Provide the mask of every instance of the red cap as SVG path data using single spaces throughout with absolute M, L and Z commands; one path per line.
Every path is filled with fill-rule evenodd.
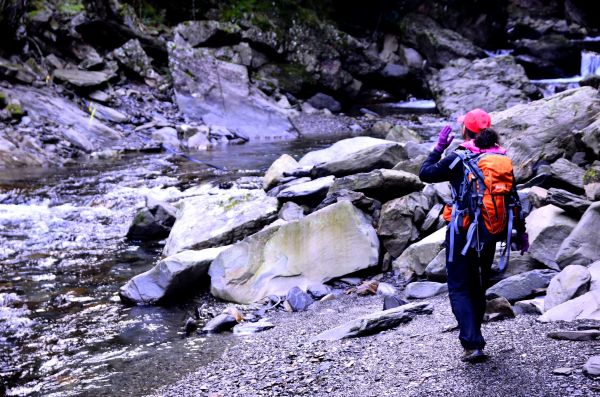
M 478 133 L 487 128 L 491 127 L 491 118 L 489 114 L 483 110 L 478 108 L 470 111 L 463 116 L 458 118 L 458 122 L 463 124 L 469 130 L 475 133 Z

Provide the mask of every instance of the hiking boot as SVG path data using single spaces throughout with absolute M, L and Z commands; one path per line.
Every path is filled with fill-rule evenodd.
M 483 351 L 482 349 L 465 349 L 464 355 L 463 356 L 461 360 L 465 362 L 472 363 L 477 363 L 485 361 L 488 357 Z

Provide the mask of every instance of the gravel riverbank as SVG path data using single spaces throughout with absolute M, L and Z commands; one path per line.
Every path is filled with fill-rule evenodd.
M 600 354 L 600 343 L 553 340 L 545 335 L 551 331 L 577 328 L 590 323 L 540 324 L 533 315 L 521 315 L 517 318 L 484 324 L 483 331 L 488 343 L 486 350 L 491 357 L 487 362 L 475 365 L 463 363 L 459 360 L 462 350 L 457 338 L 457 331 L 443 332 L 455 323 L 446 294 L 429 299 L 435 308 L 433 314 L 417 316 L 412 322 L 376 335 L 333 342 L 308 343 L 309 339 L 320 332 L 366 314 L 382 309 L 381 297 L 358 297 L 352 294 L 333 301 L 315 303 L 304 313 L 275 312 L 269 316 L 276 328 L 255 335 L 242 337 L 241 342 L 224 351 L 221 358 L 187 376 L 177 383 L 158 390 L 155 395 L 168 396 L 289 396 L 294 395 L 327 396 L 529 396 L 591 396 L 600 394 L 600 381 L 590 379 L 582 373 L 582 366 L 590 356 Z M 552 370 L 565 367 L 573 369 L 571 375 L 555 375 Z

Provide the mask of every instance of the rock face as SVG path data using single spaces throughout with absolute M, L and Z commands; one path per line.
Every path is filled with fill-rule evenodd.
M 119 293 L 122 300 L 128 303 L 139 304 L 151 304 L 160 303 L 166 300 L 180 296 L 190 295 L 199 290 L 199 283 L 207 274 L 210 263 L 227 247 L 220 247 L 197 251 L 184 251 L 161 260 L 151 269 L 132 278 L 121 288 Z
M 562 243 L 573 230 L 578 223 L 571 218 L 561 209 L 552 205 L 548 205 L 532 211 L 526 219 L 526 226 L 529 237 L 530 245 L 529 251 L 532 257 L 547 266 L 559 271 L 558 265 L 555 260 L 558 249 Z
M 176 221 L 171 231 L 163 252 L 166 257 L 188 249 L 201 249 L 216 246 L 230 244 L 255 232 L 276 219 L 278 206 L 276 199 L 269 197 L 261 190 L 232 189 L 213 195 L 205 195 L 184 199 L 179 205 Z
M 422 299 L 431 297 L 448 291 L 448 287 L 447 284 L 427 281 L 421 282 L 415 282 L 408 284 L 405 290 L 406 296 L 407 298 L 411 298 Z
M 566 267 L 557 275 L 552 279 L 548 287 L 544 305 L 545 310 L 548 310 L 578 296 L 588 292 L 591 278 L 590 273 L 586 267 L 578 265 L 570 265 Z
M 526 180 L 534 175 L 534 166 L 540 161 L 553 162 L 559 158 L 574 154 L 576 132 L 585 128 L 591 124 L 600 110 L 600 95 L 597 90 L 590 87 L 582 87 L 577 89 L 565 91 L 559 94 L 527 104 L 517 105 L 504 111 L 492 115 L 492 123 L 495 130 L 499 132 L 506 148 L 513 161 L 515 174 L 518 180 Z
M 454 116 L 461 115 L 474 108 L 481 108 L 491 112 L 504 110 L 514 105 L 528 103 L 528 97 L 537 90 L 529 81 L 523 68 L 515 62 L 511 56 L 500 56 L 502 57 L 487 58 L 474 61 L 466 59 L 459 59 L 449 62 L 444 68 L 433 74 L 429 81 L 437 106 L 441 113 Z
M 589 320 L 600 321 L 600 290 L 593 290 L 581 296 L 561 304 L 551 309 L 546 311 L 543 315 L 539 317 L 539 321 L 545 322 L 558 321 Z
M 556 261 L 562 269 L 570 264 L 587 266 L 600 258 L 600 240 L 597 235 L 596 231 L 600 230 L 600 202 L 595 202 L 586 211 L 577 225 L 565 240 L 561 244 L 556 257 Z
M 552 270 L 533 270 L 528 272 L 517 275 L 504 279 L 487 290 L 486 295 L 489 298 L 500 297 L 504 297 L 511 302 L 525 299 L 529 297 L 538 289 L 547 287 L 551 280 L 556 274 L 556 272 Z
M 289 120 L 286 111 L 250 83 L 247 67 L 243 65 L 227 62 L 217 59 L 208 48 L 194 48 L 178 32 L 177 28 L 174 43 L 169 44 L 169 60 L 176 100 L 182 112 L 189 121 L 202 122 L 209 125 L 222 126 L 244 137 L 251 139 L 272 137 L 292 138 L 297 136 Z
M 462 36 L 455 32 L 440 26 L 433 20 L 423 15 L 417 14 L 408 14 L 402 23 L 403 36 L 409 45 L 420 50 L 431 65 L 435 67 L 442 67 L 454 58 L 466 58 L 470 59 L 484 57 L 484 52 Z
M 400 197 L 421 189 L 424 185 L 415 175 L 407 172 L 384 169 L 380 169 L 365 173 L 356 174 L 336 179 L 328 192 L 331 193 L 344 189 L 363 193 L 368 196 L 379 200 Z
M 407 246 L 409 242 L 414 241 L 419 237 L 419 231 L 418 226 L 422 223 L 425 218 L 430 205 L 428 198 L 423 194 L 415 192 L 400 198 L 389 201 L 382 206 L 377 233 L 381 236 L 383 245 L 393 258 L 397 258 L 404 250 Z
M 311 342 L 320 341 L 329 341 L 369 335 L 388 329 L 396 327 L 400 324 L 410 322 L 417 314 L 429 314 L 433 312 L 433 308 L 431 304 L 427 303 L 411 303 L 375 313 L 350 321 L 335 328 L 322 332 L 311 339 Z
M 375 231 L 366 216 L 348 202 L 340 202 L 313 213 L 300 220 L 279 226 L 275 226 L 248 237 L 220 254 L 211 266 L 209 272 L 212 281 L 211 292 L 216 296 L 226 300 L 243 303 L 254 302 L 268 295 L 285 295 L 292 288 L 296 286 L 304 290 L 311 285 L 320 283 L 378 264 L 379 242 Z
M 425 269 L 429 263 L 433 260 L 442 249 L 445 239 L 446 229 L 440 229 L 429 236 L 409 246 L 392 264 L 393 268 L 401 274 L 404 278 L 409 279 L 415 276 L 421 276 L 425 273 Z

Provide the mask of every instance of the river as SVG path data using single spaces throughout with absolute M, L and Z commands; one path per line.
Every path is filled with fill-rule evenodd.
M 220 305 L 206 291 L 186 303 L 169 307 L 126 307 L 119 300 L 118 289 L 131 277 L 151 267 L 160 254 L 161 244 L 143 246 L 127 241 L 124 237 L 137 208 L 143 205 L 145 193 L 181 189 L 199 184 L 261 174 L 282 153 L 297 155 L 331 144 L 330 138 L 227 146 L 208 152 L 194 154 L 195 158 L 229 169 L 222 172 L 173 155 L 159 154 L 126 155 L 115 159 L 89 161 L 70 168 L 50 170 L 24 169 L 2 172 L 0 179 L 0 357 L 1 395 L 85 396 L 142 395 L 180 378 L 185 374 L 223 354 L 240 338 L 230 334 L 206 337 L 198 335 L 184 338 L 181 327 L 194 308 L 204 303 L 214 306 Z

